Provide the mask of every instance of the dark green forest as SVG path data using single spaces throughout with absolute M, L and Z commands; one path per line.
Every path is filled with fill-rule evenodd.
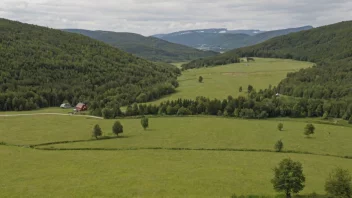
M 130 104 L 136 102 L 143 102 L 159 98 L 163 95 L 172 93 L 178 85 L 176 79 L 180 72 L 176 67 L 166 64 L 156 64 L 131 55 L 111 46 L 85 36 L 18 22 L 0 19 L 0 111 L 23 110 L 29 110 L 46 107 L 59 106 L 64 100 L 74 104 L 79 102 L 96 103 L 103 107 Z
M 227 64 L 229 59 L 236 59 L 239 57 L 256 57 L 293 59 L 303 61 L 309 61 L 317 64 L 313 68 L 305 69 L 295 73 L 289 73 L 285 79 L 281 81 L 278 87 L 278 92 L 289 96 L 320 99 L 322 98 L 327 99 L 332 98 L 338 100 L 345 97 L 352 97 L 352 21 L 349 21 L 321 27 L 306 31 L 291 34 L 274 38 L 261 44 L 256 45 L 235 50 L 210 58 L 196 60 L 182 66 L 185 69 L 200 67 L 213 66 Z
M 118 48 L 122 50 L 133 54 L 139 57 L 147 59 L 152 61 L 173 62 L 183 62 L 205 57 L 214 56 L 218 54 L 217 52 L 209 51 L 204 51 L 193 48 L 183 45 L 168 42 L 157 38 L 151 37 L 145 37 L 141 35 L 132 33 L 128 33 L 104 31 L 93 31 L 77 29 L 66 29 L 63 31 L 82 34 L 90 37 L 104 42 Z

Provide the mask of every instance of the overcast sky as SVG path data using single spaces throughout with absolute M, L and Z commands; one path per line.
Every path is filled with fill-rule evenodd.
M 183 30 L 194 29 L 217 28 L 240 29 L 252 29 L 269 30 L 310 25 L 315 27 L 348 20 L 352 20 L 352 0 L 0 0 L 0 18 L 5 18 L 13 20 L 55 28 L 75 28 L 95 30 L 107 30 L 121 32 L 132 32 L 147 35 L 159 33 L 166 33 Z

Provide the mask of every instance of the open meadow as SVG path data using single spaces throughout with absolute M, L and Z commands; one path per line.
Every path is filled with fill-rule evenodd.
M 231 64 L 222 66 L 187 70 L 183 71 L 181 76 L 178 79 L 180 85 L 176 90 L 177 92 L 173 94 L 152 102 L 154 104 L 160 104 L 160 102 L 168 100 L 175 100 L 179 98 L 186 99 L 194 99 L 198 96 L 203 96 L 211 98 L 224 99 L 231 95 L 235 97 L 242 93 L 239 92 L 239 87 L 243 86 L 244 93 L 248 85 L 252 85 L 256 89 L 264 89 L 269 87 L 269 85 L 275 86 L 284 78 L 286 77 L 287 73 L 298 71 L 303 68 L 307 68 L 313 66 L 313 63 L 285 59 L 255 58 L 255 62 L 246 63 L 246 62 Z M 203 83 L 198 83 L 198 77 L 203 76 Z M 175 64 L 178 66 L 181 64 Z
M 324 194 L 324 182 L 332 168 L 340 167 L 352 170 L 352 128 L 344 122 L 324 121 L 319 118 L 302 119 L 280 118 L 264 120 L 249 120 L 207 116 L 169 117 L 149 117 L 149 129 L 143 130 L 139 119 L 119 119 L 124 128 L 124 133 L 117 138 L 112 132 L 112 125 L 117 120 L 106 120 L 69 114 L 70 109 L 49 108 L 34 111 L 18 112 L 0 112 L 0 169 L 5 171 L 0 171 L 0 197 L 43 197 L 49 194 L 53 197 L 230 197 L 234 194 L 247 196 L 254 195 L 273 197 L 278 195 L 273 189 L 270 180 L 273 176 L 273 169 L 283 158 L 290 158 L 301 162 L 307 179 L 305 189 L 300 193 L 306 195 L 312 193 Z M 199 95 L 214 98 L 225 98 L 229 95 L 236 96 L 240 94 L 238 88 L 243 85 L 244 91 L 249 83 L 257 89 L 267 88 L 269 84 L 275 85 L 290 72 L 312 66 L 312 63 L 287 60 L 263 59 L 257 58 L 255 63 L 242 63 L 216 67 L 184 71 L 179 79 L 180 85 L 177 92 L 152 103 L 159 103 L 164 100 L 182 98 L 194 98 Z M 310 138 L 303 136 L 304 128 L 307 123 L 315 123 L 316 133 Z M 100 124 L 104 136 L 98 140 L 92 137 L 92 130 L 95 124 Z M 281 153 L 275 152 L 274 145 L 278 140 L 282 140 L 284 147 Z M 200 75 L 204 77 L 204 83 L 199 83 L 197 79 Z M 283 123 L 283 130 L 279 131 L 277 127 L 278 123 Z
M 12 147 L 0 146 L 0 156 L 2 160 L 0 164 L 0 179 L 1 197 L 45 197 L 50 194 L 50 197 L 230 197 L 233 193 L 246 195 L 255 194 L 272 196 L 276 195 L 270 183 L 273 173 L 272 169 L 284 158 L 289 157 L 302 163 L 307 180 L 305 189 L 301 194 L 315 193 L 324 194 L 324 183 L 330 170 L 338 166 L 352 170 L 352 160 L 331 157 L 278 153 L 241 152 L 203 151 L 170 151 L 160 150 L 116 151 L 44 151 Z
M 112 136 L 111 129 L 114 120 L 103 120 L 74 116 L 44 115 L 34 115 L 19 117 L 0 117 L 0 141 L 8 144 L 0 146 L 1 170 L 7 170 L 0 173 L 1 197 L 11 197 L 15 194 L 25 197 L 41 197 L 49 193 L 56 197 L 84 197 L 107 196 L 130 197 L 230 197 L 234 192 L 238 195 L 251 195 L 251 194 L 272 196 L 277 195 L 269 182 L 273 175 L 272 168 L 283 158 L 289 157 L 302 163 L 307 180 L 306 187 L 302 194 L 317 193 L 324 194 L 324 183 L 330 170 L 338 166 L 352 170 L 352 159 L 342 158 L 346 156 L 352 156 L 352 148 L 348 141 L 352 138 L 351 128 L 329 124 L 315 124 L 317 133 L 310 138 L 304 138 L 303 131 L 306 119 L 283 119 L 284 131 L 278 131 L 276 127 L 280 120 L 248 120 L 206 117 L 172 117 L 150 118 L 150 128 L 144 131 L 140 124 L 140 119 L 120 119 L 125 131 L 120 138 L 97 140 L 91 137 L 92 128 L 96 123 L 101 126 L 104 136 Z M 283 139 L 284 145 L 283 153 L 275 153 L 273 147 L 278 139 Z M 83 141 L 81 142 L 36 146 L 32 149 L 27 146 L 60 141 Z M 66 150 L 41 150 L 43 149 L 68 149 Z M 52 194 L 60 189 L 59 195 Z M 27 148 L 23 148 L 12 145 L 21 145 Z M 74 150 L 79 148 L 91 150 Z M 312 154 L 303 154 L 305 151 Z

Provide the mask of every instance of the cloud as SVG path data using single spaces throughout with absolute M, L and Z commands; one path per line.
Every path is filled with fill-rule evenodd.
M 23 22 L 55 28 L 76 28 L 96 30 L 106 30 L 122 32 L 133 32 L 147 35 L 191 29 L 216 28 L 241 29 L 254 29 L 269 30 L 307 25 L 320 26 L 346 20 L 352 20 L 352 2 L 349 0 L 223 0 L 221 1 L 207 0 L 102 0 L 98 1 L 94 0 L 2 0 L 0 3 L 0 17 Z

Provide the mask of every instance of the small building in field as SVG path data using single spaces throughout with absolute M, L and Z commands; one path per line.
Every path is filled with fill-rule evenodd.
M 75 108 L 76 108 L 77 111 L 84 111 L 88 110 L 88 106 L 86 104 L 82 103 L 78 103 Z
M 60 105 L 60 108 L 67 109 L 72 108 L 72 106 L 68 103 L 64 103 Z

